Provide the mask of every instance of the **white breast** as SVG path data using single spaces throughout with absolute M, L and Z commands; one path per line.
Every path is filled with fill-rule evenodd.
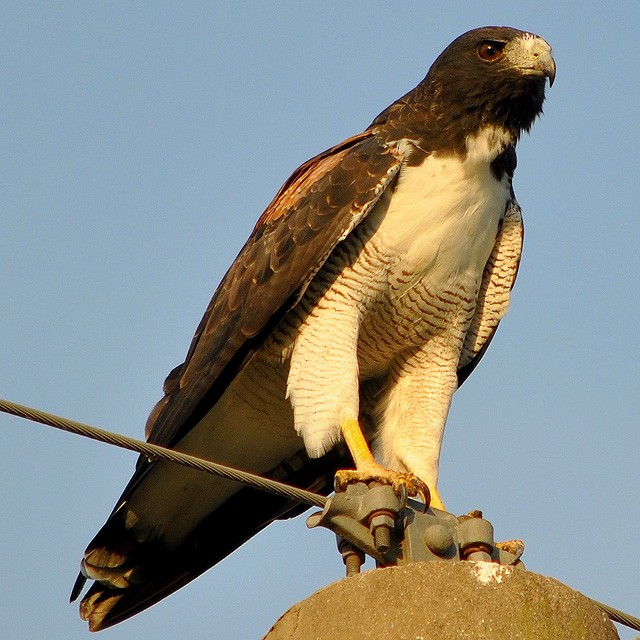
M 330 449 L 340 437 L 340 424 L 359 416 L 361 382 L 385 376 L 396 363 L 401 370 L 408 354 L 430 350 L 431 359 L 442 370 L 433 379 L 447 379 L 446 390 L 432 393 L 424 404 L 429 430 L 438 446 L 452 393 L 460 350 L 476 305 L 476 298 L 485 265 L 495 244 L 500 219 L 504 215 L 510 192 L 508 178 L 498 182 L 488 163 L 501 149 L 487 135 L 470 142 L 465 160 L 452 156 L 429 156 L 420 166 L 404 166 L 393 189 L 388 189 L 368 217 L 333 254 L 293 314 L 300 322 L 288 335 L 294 341 L 286 390 L 293 406 L 295 429 L 303 436 L 308 453 L 315 458 Z M 407 420 L 390 419 L 387 413 L 384 422 L 393 422 L 387 435 Z M 374 407 L 371 415 L 381 413 Z
M 510 191 L 508 177 L 499 182 L 491 171 L 485 154 L 473 153 L 470 148 L 466 161 L 454 156 L 429 155 L 420 166 L 406 166 L 401 172 L 394 192 L 387 195 L 386 210 L 376 236 L 392 253 L 402 256 L 408 271 L 419 277 L 427 276 L 429 281 L 440 281 L 472 272 L 480 276 L 494 244 L 499 221 L 504 214 Z

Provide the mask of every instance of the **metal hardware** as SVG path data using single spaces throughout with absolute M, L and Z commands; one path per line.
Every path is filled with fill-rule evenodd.
M 458 560 L 484 560 L 506 565 L 517 564 L 520 558 L 495 544 L 492 524 L 483 518 L 481 512 L 475 511 L 468 515 L 457 517 L 450 513 L 436 509 L 426 508 L 423 503 L 407 498 L 406 494 L 397 495 L 391 486 L 372 482 L 368 484 L 360 482 L 348 486 L 330 498 L 322 511 L 311 515 L 307 520 L 307 527 L 325 526 L 339 536 L 339 547 L 349 576 L 359 572 L 365 554 L 375 558 L 378 567 L 400 565 L 412 562 Z

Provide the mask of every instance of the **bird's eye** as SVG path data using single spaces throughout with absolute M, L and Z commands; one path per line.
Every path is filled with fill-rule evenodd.
M 497 61 L 502 57 L 504 48 L 504 43 L 496 42 L 483 42 L 479 47 L 478 51 L 478 55 L 484 60 L 491 62 Z

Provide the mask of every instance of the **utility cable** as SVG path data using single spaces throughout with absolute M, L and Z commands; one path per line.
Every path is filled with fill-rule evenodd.
M 151 460 L 161 460 L 178 464 L 237 482 L 312 506 L 324 508 L 328 499 L 320 495 L 263 477 L 160 446 L 77 422 L 2 399 L 0 399 L 0 411 L 9 414 L 59 429 L 74 434 L 139 453 L 146 456 Z M 640 619 L 602 603 L 591 600 L 608 615 L 611 620 L 640 632 Z
M 591 599 L 593 603 L 597 605 L 612 621 L 621 624 L 637 631 L 640 631 L 640 618 L 636 617 L 595 600 Z
M 78 435 L 146 455 L 151 460 L 161 460 L 178 464 L 231 480 L 265 491 L 312 506 L 323 508 L 327 501 L 325 497 L 311 492 L 244 471 L 177 451 L 74 421 L 5 400 L 0 399 L 0 411 Z

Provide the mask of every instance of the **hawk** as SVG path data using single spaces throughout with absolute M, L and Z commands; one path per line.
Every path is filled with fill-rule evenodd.
M 195 334 L 184 363 L 168 374 L 163 397 L 150 414 L 145 433 L 149 441 L 326 494 L 332 492 L 335 472 L 356 465 L 338 476 L 340 483 L 367 477 L 431 493 L 431 506 L 444 508 L 436 489 L 441 443 L 452 394 L 478 364 L 506 311 L 519 263 L 523 234 L 521 213 L 512 188 L 517 141 L 542 111 L 547 78 L 552 85 L 556 69 L 549 44 L 536 35 L 505 27 L 486 27 L 467 32 L 452 42 L 435 61 L 423 81 L 384 111 L 363 131 L 305 162 L 289 178 L 266 209 L 216 291 Z M 145 609 L 201 574 L 276 519 L 301 513 L 301 505 L 176 465 L 140 457 L 133 475 L 108 519 L 87 548 L 71 599 L 77 598 L 87 578 L 95 581 L 79 605 L 92 630 L 104 629 Z

